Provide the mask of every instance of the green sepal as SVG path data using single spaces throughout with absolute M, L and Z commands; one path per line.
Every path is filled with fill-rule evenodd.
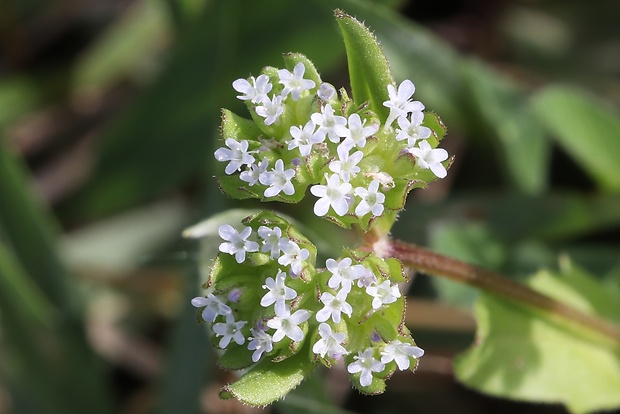
M 252 356 L 253 351 L 247 350 L 247 344 L 239 345 L 233 342 L 232 341 L 226 349 L 218 359 L 216 363 L 218 367 L 228 370 L 236 370 L 245 369 L 253 365 Z
M 447 132 L 447 127 L 443 123 L 437 114 L 433 112 L 424 112 L 424 119 L 421 125 L 428 127 L 434 132 L 434 136 L 436 137 L 437 141 L 441 141 Z
M 234 398 L 246 404 L 254 406 L 264 406 L 282 398 L 299 384 L 318 366 L 309 359 L 307 352 L 299 352 L 291 357 L 276 363 L 266 359 L 261 361 L 247 373 L 234 383 L 226 386 L 220 391 L 220 398 L 225 399 Z
M 384 123 L 390 112 L 383 104 L 389 97 L 386 86 L 394 82 L 388 62 L 374 35 L 358 20 L 340 10 L 335 10 L 335 17 L 342 33 L 347 55 L 352 94 L 355 104 L 359 106 L 365 102 L 369 102 L 371 108 Z
M 227 109 L 222 109 L 222 113 L 221 134 L 224 139 L 229 138 L 233 138 L 238 141 L 242 140 L 257 141 L 261 135 L 261 131 L 253 121 L 240 116 Z
M 384 341 L 388 342 L 398 337 L 405 322 L 405 302 L 402 294 L 395 302 L 383 306 L 376 311 L 373 315 L 368 318 L 367 323 L 376 330 Z

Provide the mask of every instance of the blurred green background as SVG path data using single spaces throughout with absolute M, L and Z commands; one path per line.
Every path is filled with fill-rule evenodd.
M 393 235 L 519 279 L 541 268 L 557 269 L 558 258 L 567 256 L 613 290 L 620 286 L 620 3 L 615 1 L 503 0 L 420 1 L 392 0 L 225 1 L 191 0 L 9 0 L 0 2 L 0 413 L 241 413 L 259 411 L 232 401 L 218 401 L 217 390 L 235 376 L 216 370 L 214 353 L 189 301 L 204 280 L 205 245 L 180 238 L 184 227 L 230 208 L 264 208 L 253 202 L 234 202 L 221 195 L 211 172 L 222 106 L 246 114 L 231 85 L 232 80 L 258 73 L 264 65 L 281 66 L 283 52 L 304 52 L 327 80 L 337 86 L 347 85 L 346 59 L 332 11 L 338 7 L 357 17 L 375 32 L 399 81 L 409 77 L 416 85 L 416 97 L 444 120 L 449 132 L 442 145 L 457 158 L 447 178 L 411 195 Z M 477 291 L 418 274 L 410 288 L 407 322 L 418 344 L 427 351 L 417 372 L 395 374 L 385 395 L 367 398 L 352 391 L 342 370 L 316 373 L 285 400 L 260 412 L 296 413 L 501 412 L 564 413 L 562 406 L 518 403 L 482 396 L 455 383 L 450 359 L 471 344 L 476 326 L 470 313 Z M 315 227 L 318 234 L 333 231 L 328 223 L 309 221 L 310 203 L 293 206 L 269 205 Z

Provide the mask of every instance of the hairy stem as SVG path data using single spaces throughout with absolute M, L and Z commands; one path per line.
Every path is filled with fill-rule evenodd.
M 496 295 L 549 312 L 571 322 L 581 325 L 612 339 L 617 343 L 620 343 L 620 327 L 597 317 L 582 312 L 535 290 L 495 273 L 433 252 L 418 246 L 396 240 L 378 239 L 373 244 L 373 250 L 378 250 L 377 253 L 383 256 L 389 256 L 398 258 L 406 265 L 416 270 L 429 274 L 443 277 L 479 288 Z

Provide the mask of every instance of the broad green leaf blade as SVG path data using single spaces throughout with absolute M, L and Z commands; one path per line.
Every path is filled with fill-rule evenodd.
M 57 307 L 67 309 L 69 305 L 66 289 L 67 270 L 57 254 L 55 237 L 57 229 L 55 222 L 40 205 L 36 203 L 30 191 L 31 187 L 26 178 L 28 174 L 25 167 L 19 158 L 10 153 L 0 140 L 0 193 L 2 197 L 0 204 L 0 230 L 7 239 L 24 270 L 47 296 L 50 302 Z
M 456 377 L 467 386 L 483 392 L 498 396 L 520 400 L 565 404 L 572 412 L 579 413 L 618 408 L 620 403 L 620 346 L 587 330 L 541 312 L 494 297 L 483 294 L 477 306 L 478 334 L 477 344 L 458 357 L 455 362 Z M 616 323 L 620 321 L 620 294 L 616 291 L 605 290 L 595 279 L 575 268 L 569 268 L 560 275 L 540 271 L 530 282 L 530 286 L 586 312 L 592 313 Z
M 610 191 L 620 191 L 620 124 L 620 117 L 617 112 L 613 111 L 602 102 L 576 89 L 560 86 L 552 86 L 544 89 L 534 96 L 532 105 L 538 117 L 545 127 L 550 131 L 561 146 L 592 176 L 603 190 Z
M 235 398 L 244 403 L 254 406 L 264 406 L 282 398 L 289 392 L 302 382 L 304 378 L 316 368 L 317 364 L 313 364 L 308 357 L 308 352 L 302 349 L 295 355 L 280 362 L 275 363 L 268 360 L 261 361 L 250 371 L 241 377 L 238 381 L 223 388 L 219 396 L 224 399 Z
M 496 137 L 497 148 L 511 182 L 521 191 L 528 194 L 539 194 L 544 191 L 547 184 L 547 168 L 549 161 L 549 152 L 550 146 L 543 129 L 525 104 L 525 96 L 516 85 L 504 78 L 487 66 L 477 61 L 464 62 L 464 81 L 470 92 L 477 111 L 480 117 L 490 130 L 490 135 Z
M 104 34 L 100 36 L 75 65 L 73 76 L 73 83 L 74 93 L 81 99 L 90 99 L 97 98 L 108 89 L 124 79 L 131 78 L 140 81 L 149 66 L 154 67 L 154 56 L 161 50 L 165 40 L 171 37 L 171 30 L 166 14 L 166 8 L 164 2 L 138 2 L 131 5 L 127 9 Z
M 388 101 L 387 85 L 392 84 L 393 80 L 388 62 L 374 35 L 361 22 L 337 9 L 336 18 L 342 34 L 347 52 L 347 56 L 351 88 L 355 104 L 360 105 L 366 102 L 370 102 L 370 108 L 378 115 L 382 122 L 386 120 L 389 113 L 389 109 L 383 106 L 383 102 Z

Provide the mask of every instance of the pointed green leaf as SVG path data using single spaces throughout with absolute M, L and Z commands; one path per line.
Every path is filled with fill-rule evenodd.
M 289 392 L 302 382 L 301 381 L 314 370 L 317 365 L 311 362 L 308 357 L 306 352 L 300 351 L 295 355 L 280 362 L 275 363 L 268 360 L 264 360 L 260 362 L 250 371 L 241 377 L 238 381 L 223 388 L 219 396 L 224 399 L 235 398 L 244 403 L 254 406 L 264 406 L 282 398 Z
M 356 105 L 360 105 L 366 102 L 370 102 L 370 108 L 379 116 L 382 121 L 386 120 L 389 113 L 388 109 L 383 106 L 383 102 L 389 99 L 386 85 L 393 84 L 393 79 L 388 62 L 374 35 L 361 22 L 337 9 L 335 15 L 342 34 L 347 52 L 348 65 L 353 99 Z
M 620 164 L 618 160 L 620 156 L 620 117 L 617 112 L 612 110 L 602 102 L 578 90 L 560 86 L 545 88 L 534 97 L 532 103 L 537 116 L 563 148 L 594 178 L 603 189 L 610 191 L 620 191 Z
M 458 357 L 455 363 L 455 372 L 459 380 L 468 386 L 489 394 L 519 400 L 565 404 L 571 411 L 579 413 L 620 408 L 620 346 L 582 328 L 526 307 L 484 294 L 477 305 L 478 339 L 473 347 Z M 539 273 L 529 283 L 536 289 L 582 310 L 616 322 L 620 322 L 620 295 L 617 291 L 607 290 L 592 277 L 574 268 L 570 268 L 561 275 L 544 272 Z

